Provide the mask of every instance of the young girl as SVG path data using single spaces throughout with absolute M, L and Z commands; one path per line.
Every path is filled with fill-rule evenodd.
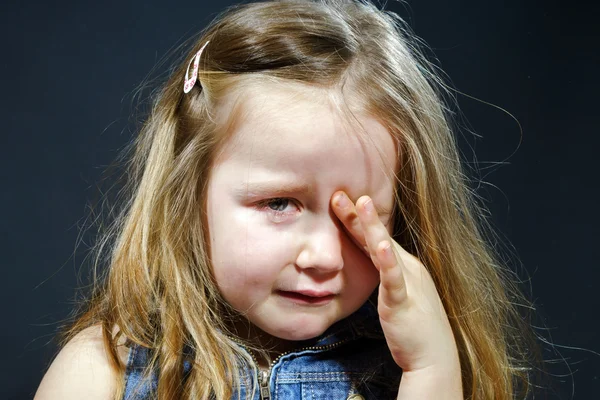
M 289 399 L 510 399 L 530 393 L 528 354 L 534 349 L 528 328 L 514 304 L 526 304 L 485 239 L 483 211 L 467 183 L 442 101 L 443 86 L 400 18 L 365 1 L 336 0 L 306 1 L 253 2 L 228 9 L 203 32 L 160 93 L 138 139 L 130 166 L 131 196 L 99 251 L 111 248 L 106 277 L 70 331 L 68 341 L 51 366 L 38 389 L 36 399 Z

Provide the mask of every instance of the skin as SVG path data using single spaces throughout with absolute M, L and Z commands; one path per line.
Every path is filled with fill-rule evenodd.
M 282 90 L 276 87 L 257 89 L 246 94 L 244 102 L 247 114 L 212 167 L 207 194 L 207 218 L 211 241 L 210 252 L 215 280 L 224 299 L 270 339 L 270 344 L 282 350 L 293 347 L 295 342 L 317 337 L 333 324 L 355 312 L 375 290 L 379 282 L 379 273 L 372 265 L 370 258 L 354 242 L 331 209 L 331 195 L 340 188 L 356 198 L 368 192 L 378 200 L 381 210 L 392 210 L 395 181 L 384 171 L 393 171 L 397 163 L 394 142 L 388 132 L 372 118 L 360 118 L 374 143 L 362 144 L 356 132 L 348 131 L 321 92 L 307 94 L 301 91 Z M 321 304 L 308 304 L 293 300 L 289 295 L 307 291 L 318 297 L 329 293 L 331 299 Z M 391 228 L 389 215 L 380 215 L 386 230 Z M 245 336 L 255 337 L 254 331 Z M 230 113 L 226 106 L 222 112 Z
M 391 218 L 380 210 L 392 210 L 394 183 L 389 174 L 397 167 L 396 151 L 390 134 L 376 120 L 363 115 L 359 118 L 373 142 L 361 145 L 355 132 L 348 132 L 325 101 L 315 101 L 319 93 L 303 94 L 263 87 L 247 96 L 249 114 L 215 165 L 208 192 L 208 218 L 215 279 L 224 298 L 256 327 L 280 344 L 316 337 L 334 323 L 356 311 L 367 299 L 380 281 L 378 311 L 387 342 L 395 361 L 404 370 L 398 398 L 461 399 L 462 393 L 459 358 L 452 330 L 431 276 L 421 262 L 402 248 L 390 235 Z M 321 306 L 299 304 L 281 295 L 281 291 L 296 291 L 299 287 L 335 293 L 334 299 Z M 258 182 L 271 182 L 270 188 L 258 190 Z M 297 186 L 288 190 L 282 190 L 287 186 Z
M 223 296 L 235 308 L 246 315 L 250 323 L 282 351 L 302 341 L 319 335 L 335 322 L 357 310 L 374 290 L 379 290 L 378 310 L 387 343 L 396 362 L 403 370 L 398 399 L 462 399 L 461 375 L 457 349 L 449 322 L 432 279 L 423 264 L 391 238 L 391 217 L 394 183 L 388 174 L 397 168 L 396 152 L 391 135 L 375 120 L 361 114 L 359 118 L 371 140 L 361 144 L 356 133 L 343 124 L 323 93 L 263 85 L 247 97 L 248 118 L 234 134 L 217 159 L 209 183 L 207 210 L 214 275 Z M 35 399 L 113 399 L 119 376 L 110 366 L 98 326 L 82 331 L 61 350 L 40 384 Z M 308 289 L 331 293 L 330 300 L 319 305 L 298 303 L 281 292 Z M 270 188 L 257 189 L 257 181 L 269 184 Z M 124 363 L 127 355 L 124 348 L 119 355 Z M 296 187 L 281 191 L 292 182 Z
M 361 196 L 354 204 L 344 192 L 336 192 L 332 199 L 332 207 L 346 229 L 371 258 L 373 265 L 380 273 L 381 283 L 379 287 L 378 312 L 388 346 L 396 363 L 404 370 L 397 399 L 417 398 L 428 399 L 463 399 L 459 359 L 456 345 L 448 319 L 430 274 L 418 259 L 403 249 L 389 234 L 387 229 L 381 223 L 373 206 L 373 200 L 368 196 Z
M 52 363 L 42 380 L 33 400 L 113 400 L 115 395 L 117 384 L 122 378 L 111 366 L 108 354 L 104 346 L 101 327 L 97 325 L 86 329 L 79 333 L 63 347 Z M 126 363 L 128 355 L 128 350 L 122 341 L 117 349 L 120 361 Z

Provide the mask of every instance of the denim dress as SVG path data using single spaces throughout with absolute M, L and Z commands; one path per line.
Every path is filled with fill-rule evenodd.
M 368 302 L 352 315 L 330 327 L 325 333 L 315 339 L 305 347 L 283 354 L 273 361 L 269 371 L 262 371 L 256 376 L 257 369 L 246 368 L 240 372 L 241 389 L 239 399 L 245 399 L 247 393 L 252 393 L 255 386 L 253 400 L 286 400 L 290 399 L 323 400 L 379 400 L 396 399 L 402 371 L 393 361 L 382 332 L 375 306 Z M 157 374 L 150 375 L 149 379 L 143 379 L 146 366 L 151 355 L 149 349 L 132 345 L 126 368 L 126 385 L 123 400 L 142 400 L 153 399 L 157 384 Z M 184 377 L 190 369 L 190 363 L 184 362 Z M 238 393 L 234 393 L 233 399 L 238 399 Z

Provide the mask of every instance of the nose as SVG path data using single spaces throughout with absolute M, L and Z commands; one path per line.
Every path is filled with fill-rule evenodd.
M 335 221 L 330 217 L 325 221 L 321 221 L 307 232 L 296 261 L 297 266 L 302 269 L 311 269 L 318 273 L 328 273 L 338 271 L 342 269 L 344 265 L 342 254 L 342 242 L 344 233 L 340 229 Z

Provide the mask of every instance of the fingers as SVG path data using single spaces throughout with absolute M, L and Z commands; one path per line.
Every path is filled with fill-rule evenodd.
M 407 296 L 407 292 L 406 281 L 404 275 L 404 266 L 401 257 L 394 251 L 393 242 L 382 241 L 378 247 L 377 255 L 380 268 L 380 305 L 392 308 L 396 305 L 403 303 Z
M 404 265 L 400 254 L 401 248 L 390 236 L 386 228 L 380 220 L 375 209 L 372 199 L 367 196 L 363 196 L 356 201 L 357 214 L 365 235 L 365 240 L 369 249 L 371 250 L 373 263 L 377 266 L 380 272 L 380 301 L 382 306 L 386 306 L 392 308 L 402 303 L 406 297 L 406 283 L 404 275 Z
M 372 259 L 376 267 L 380 267 L 376 253 L 379 245 L 383 241 L 391 241 L 390 236 L 385 226 L 381 222 L 378 216 L 371 198 L 367 196 L 361 196 L 356 203 L 356 210 L 360 224 L 362 228 L 366 244 Z
M 400 254 L 403 249 L 391 238 L 387 229 L 378 217 L 375 207 L 371 198 L 367 196 L 360 197 L 354 205 L 344 192 L 340 191 L 333 195 L 333 210 L 358 245 L 366 251 L 375 266 L 380 272 L 381 283 L 380 290 L 380 300 L 385 305 L 392 307 L 402 302 L 406 296 L 406 286 L 404 274 L 404 265 Z
M 348 197 L 343 191 L 339 191 L 332 196 L 332 208 L 337 217 L 342 223 L 352 239 L 358 247 L 364 251 L 368 256 L 370 253 L 365 240 L 364 233 L 353 202 Z
M 368 196 L 363 196 L 359 198 L 355 205 L 343 191 L 337 191 L 332 197 L 332 207 L 334 212 L 359 248 L 360 248 L 375 261 L 376 260 L 375 253 L 377 246 L 382 240 L 391 240 L 387 229 L 381 222 L 378 216 L 372 201 Z M 375 265 L 379 268 L 378 264 Z

